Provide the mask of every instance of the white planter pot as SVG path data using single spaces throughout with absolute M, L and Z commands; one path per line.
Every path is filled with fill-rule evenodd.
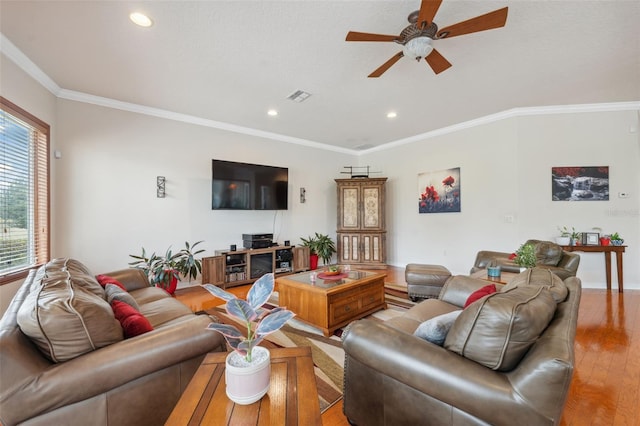
M 270 354 L 268 349 L 258 346 L 253 349 L 252 356 L 253 360 L 250 364 L 245 361 L 243 356 L 234 351 L 227 356 L 225 374 L 227 396 L 234 402 L 241 405 L 246 405 L 254 403 L 263 397 L 269 389 L 270 383 Z
M 568 246 L 570 243 L 570 237 L 556 237 L 556 243 L 559 245 Z

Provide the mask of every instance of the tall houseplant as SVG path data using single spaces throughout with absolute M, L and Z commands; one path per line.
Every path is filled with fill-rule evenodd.
M 142 269 L 146 274 L 151 284 L 164 289 L 172 295 L 175 291 L 177 282 L 181 277 L 186 278 L 190 281 L 196 278 L 202 269 L 202 260 L 195 257 L 205 251 L 204 250 L 195 248 L 204 241 L 199 241 L 193 244 L 185 241 L 185 247 L 179 251 L 175 252 L 169 247 L 164 255 L 157 255 L 154 251 L 149 257 L 143 246 L 141 255 L 129 255 L 136 260 L 129 263 L 131 267 Z
M 329 265 L 334 254 L 337 252 L 334 241 L 327 235 L 315 232 L 315 236 L 301 239 L 303 246 L 309 247 L 312 257 L 315 253 L 322 260 L 324 265 Z M 311 267 L 312 270 L 317 268 L 317 259 L 316 261 L 315 267 Z
M 202 285 L 213 295 L 226 301 L 226 311 L 230 316 L 238 319 L 246 333 L 242 333 L 235 325 L 211 323 L 208 328 L 222 334 L 228 343 L 234 350 L 227 356 L 225 373 L 227 387 L 226 392 L 229 398 L 238 404 L 250 404 L 260 399 L 269 390 L 270 366 L 270 356 L 267 349 L 257 346 L 265 336 L 278 330 L 296 314 L 280 307 L 269 310 L 262 307 L 268 300 L 274 289 L 274 273 L 265 274 L 253 284 L 247 295 L 247 300 L 238 299 L 235 295 L 211 284 Z

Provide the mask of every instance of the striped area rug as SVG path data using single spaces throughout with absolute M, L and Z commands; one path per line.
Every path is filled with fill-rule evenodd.
M 294 318 L 283 327 L 265 338 L 273 347 L 290 347 L 307 346 L 311 348 L 314 364 L 321 411 L 323 412 L 341 399 L 342 395 L 343 383 L 344 352 L 342 348 L 341 339 L 342 330 L 337 330 L 331 337 L 325 337 L 319 329 Z M 399 315 L 415 304 L 407 299 L 406 288 L 403 294 L 401 288 L 392 288 L 386 285 L 385 296 L 388 308 L 374 313 L 365 318 L 376 321 L 384 321 Z M 216 317 L 224 323 L 235 321 L 226 314 L 224 306 L 219 306 L 206 312 Z M 269 303 L 276 307 L 277 304 L 277 293 L 273 293 Z

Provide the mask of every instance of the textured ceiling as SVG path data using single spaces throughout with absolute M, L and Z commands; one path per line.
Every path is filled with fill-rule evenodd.
M 344 42 L 348 30 L 397 35 L 407 24 L 407 15 L 420 7 L 420 0 L 370 1 L 132 1 L 0 1 L 0 33 L 62 89 L 187 115 L 228 125 L 349 149 L 378 146 L 515 108 L 634 101 L 640 101 L 640 1 L 613 0 L 601 1 L 478 1 L 444 0 L 434 20 L 440 28 L 508 5 L 509 11 L 506 27 L 433 42 L 435 47 L 454 66 L 436 76 L 424 61 L 418 63 L 404 57 L 377 80 L 366 76 L 401 49 L 396 43 Z M 136 27 L 127 18 L 132 11 L 143 11 L 153 18 L 155 25 L 148 29 Z M 285 98 L 298 89 L 313 94 L 305 103 L 295 103 Z M 279 111 L 278 117 L 269 117 L 265 112 L 272 107 Z M 386 112 L 394 110 L 399 116 L 387 120 Z

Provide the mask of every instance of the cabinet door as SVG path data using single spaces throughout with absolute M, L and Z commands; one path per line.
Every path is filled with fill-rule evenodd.
M 309 247 L 304 247 L 293 247 L 293 264 L 294 272 L 298 272 L 305 271 L 310 269 L 310 252 Z
M 360 261 L 364 263 L 372 262 L 373 263 L 380 263 L 386 261 L 385 251 L 385 233 L 368 233 L 366 234 L 361 234 L 361 246 Z
M 360 185 L 349 182 L 344 184 L 338 184 L 338 229 L 347 231 L 354 230 L 360 230 L 361 215 L 360 210 L 361 200 L 360 191 Z
M 384 198 L 384 184 L 380 184 L 379 182 L 373 182 L 371 183 L 363 182 L 360 193 L 361 201 L 360 230 L 377 231 L 385 229 Z
M 338 263 L 360 263 L 360 242 L 361 234 L 357 233 L 338 233 L 338 250 L 339 256 Z
M 204 284 L 209 283 L 220 286 L 225 284 L 225 263 L 224 256 L 214 256 L 212 257 L 206 257 L 202 258 L 202 283 Z

